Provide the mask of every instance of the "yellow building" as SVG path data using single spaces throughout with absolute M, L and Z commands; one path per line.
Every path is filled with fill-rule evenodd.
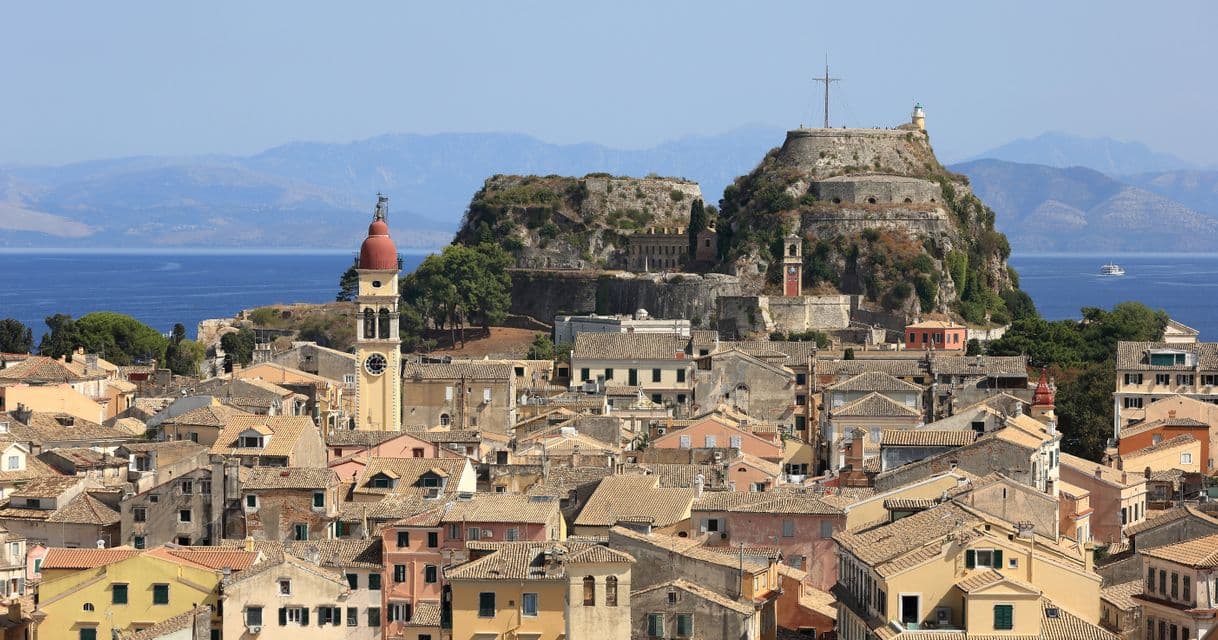
M 144 551 L 126 548 L 100 549 L 51 549 L 41 563 L 42 581 L 38 589 L 38 606 L 34 614 L 36 623 L 35 638 L 47 640 L 94 640 L 111 637 L 113 632 L 133 633 L 192 610 L 198 605 L 210 605 L 214 611 L 218 603 L 218 586 L 223 570 L 238 571 L 248 569 L 259 556 L 254 552 L 200 548 L 163 548 Z
M 356 301 L 359 311 L 356 330 L 357 382 L 358 387 L 355 426 L 358 430 L 401 431 L 401 360 L 399 328 L 398 254 L 385 220 L 388 208 L 388 197 L 379 196 L 374 219 L 361 248 L 357 267 L 358 285 Z
M 1079 547 L 1028 531 L 1021 533 L 1003 527 L 1001 522 L 953 502 L 947 502 L 887 524 L 856 532 L 843 532 L 834 536 L 839 545 L 839 576 L 838 637 L 844 640 L 902 637 L 905 631 L 963 631 L 969 636 L 1116 639 L 1099 627 L 1101 578 L 1092 570 L 1090 545 Z
M 533 640 L 574 640 L 597 638 L 624 640 L 630 637 L 630 569 L 633 559 L 630 555 L 587 543 L 528 542 L 476 543 L 468 544 L 474 559 L 447 571 L 452 595 L 452 640 L 490 640 L 494 638 L 529 638 Z

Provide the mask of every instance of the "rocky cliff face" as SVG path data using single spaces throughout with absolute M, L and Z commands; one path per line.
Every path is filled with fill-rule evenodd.
M 719 222 L 721 270 L 739 275 L 753 293 L 776 293 L 780 279 L 784 234 L 796 231 L 802 238 L 805 289 L 811 292 L 859 294 L 872 304 L 894 313 L 949 312 L 974 323 L 1009 321 L 1002 295 L 1017 288 L 1005 264 L 1010 250 L 1005 238 L 994 230 L 994 214 L 970 192 L 966 178 L 946 171 L 936 159 L 925 134 L 912 129 L 821 130 L 790 131 L 783 146 L 768 153 L 756 169 L 726 189 Z
M 623 267 L 626 238 L 631 233 L 652 227 L 683 228 L 687 225 L 692 202 L 703 197 L 697 184 L 683 179 L 654 177 L 640 178 L 618 177 L 602 174 L 591 174 L 580 178 L 497 175 L 487 180 L 471 202 L 455 241 L 470 244 L 488 240 L 499 244 L 512 253 L 519 268 L 542 269 L 616 269 Z

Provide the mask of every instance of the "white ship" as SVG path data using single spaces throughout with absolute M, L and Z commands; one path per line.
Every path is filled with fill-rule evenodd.
M 1126 272 L 1124 268 L 1114 263 L 1109 263 L 1102 266 L 1100 270 L 1100 275 L 1105 276 L 1124 276 Z

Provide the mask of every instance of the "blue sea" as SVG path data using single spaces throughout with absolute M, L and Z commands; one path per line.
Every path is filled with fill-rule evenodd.
M 332 301 L 336 295 L 339 277 L 352 261 L 352 252 L 304 253 L 246 252 L 234 253 L 184 252 L 129 253 L 66 251 L 0 251 L 0 318 L 13 317 L 33 328 L 36 341 L 46 329 L 43 318 L 61 312 L 77 317 L 92 311 L 108 310 L 128 314 L 161 331 L 168 332 L 177 321 L 183 323 L 192 337 L 200 319 L 228 317 L 242 309 L 278 303 Z M 1043 316 L 1051 319 L 1076 318 L 1082 306 L 1109 307 L 1121 301 L 1136 300 L 1167 311 L 1176 319 L 1202 331 L 1202 339 L 1218 340 L 1218 301 L 1218 254 L 1152 254 L 1106 255 L 1015 254 L 1010 261 L 1020 275 L 1022 288 L 1029 292 Z M 1125 267 L 1128 275 L 1117 279 L 1098 276 L 1099 266 L 1111 260 Z M 424 256 L 405 255 L 404 270 L 412 270 Z

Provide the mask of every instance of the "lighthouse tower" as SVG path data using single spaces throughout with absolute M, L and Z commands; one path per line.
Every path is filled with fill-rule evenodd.
M 912 125 L 919 131 L 926 132 L 925 121 L 925 115 L 923 107 L 920 103 L 915 103 L 913 110 L 911 120 Z

